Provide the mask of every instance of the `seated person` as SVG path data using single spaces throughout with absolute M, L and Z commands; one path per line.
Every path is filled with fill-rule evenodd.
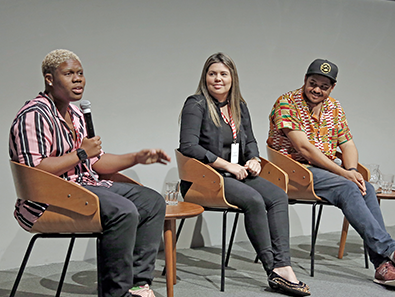
M 100 215 L 103 231 L 101 243 L 102 287 L 104 297 L 154 297 L 154 292 L 148 287 L 152 283 L 154 266 L 161 238 L 166 208 L 163 197 L 154 190 L 134 184 L 118 183 L 99 179 L 99 174 L 111 174 L 138 164 L 166 163 L 171 160 L 166 153 L 159 149 L 145 149 L 138 152 L 119 155 L 103 153 L 99 136 L 87 139 L 86 125 L 83 115 L 79 109 L 71 103 L 81 99 L 84 91 L 85 79 L 80 59 L 69 50 L 54 50 L 45 57 L 42 63 L 42 69 L 45 85 L 45 91 L 40 93 L 35 99 L 26 102 L 13 121 L 10 133 L 9 151 L 11 160 L 41 169 L 61 177 L 70 182 L 76 183 L 96 194 L 100 202 Z M 18 200 L 16 204 L 15 217 L 25 230 L 30 230 L 49 205 L 23 200 Z
M 228 202 L 239 207 L 244 212 L 246 232 L 268 276 L 269 285 L 274 289 L 281 290 L 297 295 L 303 296 L 310 295 L 308 286 L 297 279 L 291 266 L 289 246 L 288 197 L 283 190 L 259 176 L 261 169 L 258 147 L 252 129 L 251 121 L 247 105 L 240 93 L 238 74 L 234 62 L 226 55 L 222 53 L 216 53 L 209 57 L 204 65 L 199 84 L 196 94 L 188 97 L 184 105 L 181 116 L 181 126 L 179 151 L 186 156 L 194 158 L 211 166 L 223 175 L 224 181 L 225 195 Z M 181 193 L 186 194 L 189 185 L 185 182 L 181 182 Z
M 270 115 L 270 129 L 267 144 L 287 156 L 306 165 L 313 175 L 315 194 L 341 209 L 346 218 L 363 239 L 366 244 L 371 261 L 376 269 L 375 282 L 388 285 L 395 285 L 395 274 L 394 259 L 395 242 L 387 232 L 384 223 L 374 188 L 368 182 L 364 182 L 362 175 L 357 171 L 358 152 L 349 129 L 344 111 L 338 101 L 329 96 L 337 81 L 338 68 L 335 64 L 326 60 L 318 59 L 310 64 L 304 79 L 304 85 L 299 89 L 286 93 L 279 97 L 275 103 Z M 343 153 L 343 167 L 338 166 L 335 162 L 337 148 Z

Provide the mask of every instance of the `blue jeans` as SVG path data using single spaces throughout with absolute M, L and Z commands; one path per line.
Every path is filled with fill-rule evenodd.
M 366 243 L 370 259 L 376 268 L 385 261 L 387 261 L 389 257 L 395 250 L 395 242 L 386 231 L 379 204 L 372 185 L 366 182 L 367 194 L 363 197 L 358 187 L 354 182 L 350 181 L 343 177 L 320 168 L 314 167 L 307 168 L 313 173 L 314 185 L 314 189 L 316 194 L 330 203 L 341 209 L 344 215 L 353 227 L 359 234 Z

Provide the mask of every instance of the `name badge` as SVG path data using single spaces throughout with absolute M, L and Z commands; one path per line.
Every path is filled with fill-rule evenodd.
M 232 143 L 231 146 L 231 163 L 237 164 L 239 160 L 239 143 Z

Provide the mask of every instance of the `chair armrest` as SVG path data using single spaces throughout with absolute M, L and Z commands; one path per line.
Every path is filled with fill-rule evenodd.
M 176 149 L 176 155 L 178 167 L 179 176 L 181 180 L 187 181 L 192 183 L 201 184 L 208 183 L 210 188 L 214 191 L 219 191 L 223 184 L 223 177 L 214 169 L 212 167 L 201 162 L 196 159 L 187 157 L 183 155 Z
M 104 174 L 100 175 L 100 179 L 103 180 L 110 180 L 114 182 L 119 182 L 136 184 L 142 186 L 142 184 L 127 176 L 121 173 L 117 172 L 118 173 L 110 174 Z
M 267 146 L 268 159 L 273 163 L 279 167 L 288 174 L 288 179 L 293 181 L 302 186 L 308 186 L 313 180 L 313 175 L 308 169 L 298 162 L 284 155 L 280 152 L 273 149 Z
M 99 207 L 99 201 L 96 195 L 77 184 L 65 180 L 52 174 L 37 168 L 28 166 L 12 161 L 10 161 L 17 197 L 24 200 L 29 200 L 37 202 L 44 203 L 57 207 L 69 210 L 82 215 L 89 216 L 96 212 Z
M 359 163 L 358 162 L 357 168 L 358 172 L 362 175 L 365 181 L 369 181 L 370 179 L 370 172 L 368 168 L 367 168 L 363 165 Z
M 263 178 L 278 186 L 286 192 L 287 192 L 288 188 L 288 174 L 276 165 L 269 161 L 261 157 L 260 156 L 261 162 L 261 171 L 259 175 Z
M 185 156 L 177 150 L 175 150 L 178 169 L 180 179 L 192 183 L 192 184 L 184 198 L 185 201 L 195 203 L 205 207 L 226 208 L 238 208 L 238 207 L 227 202 L 225 197 L 223 177 L 214 169 L 210 166 L 203 163 L 194 158 L 190 158 Z
M 293 199 L 302 200 L 321 200 L 321 198 L 316 195 L 314 191 L 313 180 L 313 174 L 304 166 L 298 162 L 267 146 L 268 159 L 283 170 L 288 174 L 288 191 L 287 193 L 290 200 L 295 200 Z

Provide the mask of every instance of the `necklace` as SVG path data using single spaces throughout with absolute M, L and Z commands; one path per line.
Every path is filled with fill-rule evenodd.
M 224 102 L 219 102 L 218 105 L 220 108 L 226 106 L 229 102 L 229 100 L 225 100 Z

